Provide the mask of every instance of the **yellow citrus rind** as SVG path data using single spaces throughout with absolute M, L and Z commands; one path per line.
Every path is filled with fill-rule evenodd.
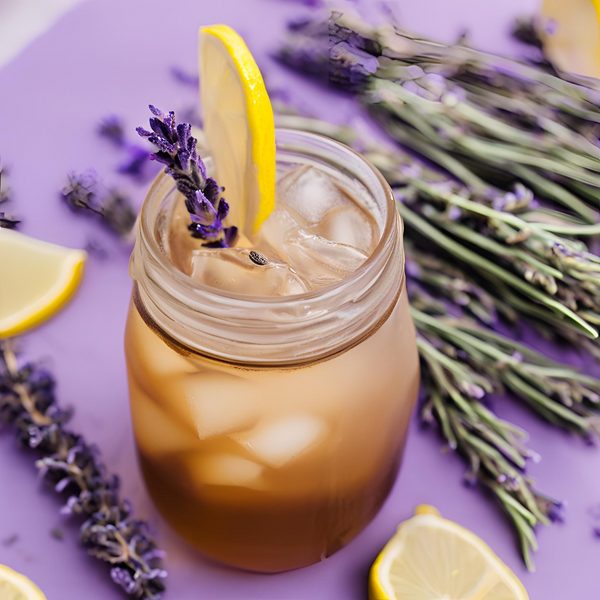
M 0 234 L 0 338 L 8 338 L 22 333 L 48 319 L 64 306 L 75 292 L 82 278 L 87 255 L 84 251 L 70 249 L 31 238 L 20 233 L 3 229 Z

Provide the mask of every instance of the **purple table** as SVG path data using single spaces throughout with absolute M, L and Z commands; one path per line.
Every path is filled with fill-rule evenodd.
M 440 454 L 441 444 L 433 432 L 422 432 L 415 419 L 409 438 L 404 466 L 395 488 L 375 521 L 350 545 L 323 563 L 295 572 L 267 576 L 244 573 L 211 563 L 184 543 L 157 514 L 144 489 L 134 452 L 126 388 L 122 335 L 130 290 L 127 248 L 121 248 L 93 222 L 71 215 L 56 197 L 68 170 L 95 166 L 108 184 L 130 185 L 113 173 L 119 156 L 93 133 L 99 118 L 111 113 L 122 115 L 130 128 L 147 122 L 147 103 L 180 110 L 193 103 L 196 92 L 173 81 L 167 72 L 173 64 L 195 70 L 197 26 L 222 21 L 240 30 L 265 71 L 270 86 L 291 88 L 306 106 L 322 116 L 344 121 L 356 114 L 347 99 L 336 100 L 269 60 L 268 53 L 277 43 L 286 19 L 305 10 L 299 3 L 270 0 L 172 0 L 161 3 L 149 0 L 94 0 L 80 5 L 0 72 L 0 148 L 3 160 L 12 165 L 10 182 L 15 192 L 13 210 L 26 218 L 21 231 L 41 239 L 79 248 L 92 239 L 110 250 L 106 260 L 91 255 L 82 288 L 66 310 L 22 341 L 27 358 L 47 357 L 57 378 L 61 401 L 77 408 L 72 426 L 100 446 L 107 466 L 122 477 L 124 493 L 134 501 L 137 514 L 147 518 L 156 526 L 162 546 L 168 551 L 169 599 L 364 600 L 369 566 L 400 521 L 410 516 L 416 503 L 430 503 L 483 538 L 522 579 L 533 600 L 594 599 L 600 595 L 600 541 L 593 538 L 591 508 L 600 501 L 600 454 L 577 439 L 553 430 L 512 402 L 498 402 L 499 414 L 520 424 L 531 433 L 531 447 L 542 453 L 543 461 L 529 468 L 541 489 L 569 502 L 567 523 L 541 531 L 536 574 L 527 574 L 521 562 L 511 533 L 497 507 L 480 492 L 462 486 L 463 462 L 455 456 Z M 58 516 L 59 501 L 36 478 L 32 455 L 17 449 L 12 434 L 0 434 L 0 541 L 18 535 L 14 544 L 0 544 L 0 561 L 30 576 L 52 600 L 110 600 L 124 597 L 110 580 L 107 568 L 80 550 L 76 526 Z M 535 0 L 508 0 L 483 3 L 479 0 L 408 0 L 397 3 L 406 26 L 450 42 L 463 26 L 472 29 L 474 43 L 488 50 L 515 51 L 505 35 L 514 15 L 535 9 Z M 57 541 L 50 533 L 55 526 L 65 529 L 64 541 Z M 133 186 L 130 190 L 141 204 L 144 191 Z

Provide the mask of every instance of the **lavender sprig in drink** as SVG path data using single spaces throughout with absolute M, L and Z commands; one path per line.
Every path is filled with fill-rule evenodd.
M 164 113 L 150 104 L 150 111 L 155 115 L 149 121 L 152 131 L 148 131 L 140 127 L 136 129 L 139 135 L 146 138 L 157 147 L 157 151 L 151 155 L 152 159 L 166 165 L 165 172 L 175 180 L 178 190 L 185 196 L 185 204 L 192 221 L 188 227 L 193 237 L 205 240 L 204 246 L 216 248 L 221 248 L 233 246 L 237 237 L 237 227 L 224 227 L 223 222 L 229 212 L 229 205 L 220 195 L 224 191 L 213 178 L 207 176 L 205 164 L 197 154 L 196 147 L 197 141 L 191 134 L 191 125 L 187 123 L 176 124 L 174 112 Z

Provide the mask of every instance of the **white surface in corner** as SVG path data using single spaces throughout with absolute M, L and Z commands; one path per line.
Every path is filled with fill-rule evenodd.
M 50 28 L 59 17 L 77 4 L 85 0 L 0 0 L 0 68 L 6 64 L 38 36 Z

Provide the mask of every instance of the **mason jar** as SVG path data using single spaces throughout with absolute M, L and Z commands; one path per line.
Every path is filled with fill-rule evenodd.
M 162 172 L 152 184 L 140 214 L 130 270 L 134 285 L 124 338 L 133 424 L 142 471 L 151 497 L 168 522 L 191 544 L 220 562 L 255 571 L 274 572 L 297 568 L 323 560 L 347 544 L 371 521 L 388 495 L 398 473 L 419 381 L 419 360 L 405 286 L 402 226 L 391 190 L 379 172 L 349 147 L 320 136 L 299 131 L 277 130 L 277 171 L 304 164 L 335 171 L 350 195 L 360 191 L 380 229 L 378 244 L 369 258 L 354 273 L 334 284 L 293 296 L 267 297 L 234 294 L 200 284 L 172 266 L 162 241 L 175 203 L 182 201 L 172 179 Z

